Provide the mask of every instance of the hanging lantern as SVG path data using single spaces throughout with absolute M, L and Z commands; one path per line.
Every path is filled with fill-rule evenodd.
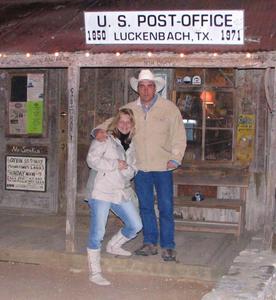
M 214 104 L 215 98 L 215 92 L 210 90 L 203 90 L 200 95 L 200 99 L 203 100 L 201 101 L 207 104 Z

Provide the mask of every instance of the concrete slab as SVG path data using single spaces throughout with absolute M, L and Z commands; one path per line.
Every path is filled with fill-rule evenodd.
M 233 260 L 241 250 L 245 248 L 248 242 L 248 238 L 244 238 L 238 242 L 235 236 L 228 234 L 210 233 L 182 232 L 176 232 L 177 258 L 177 262 L 164 262 L 159 255 L 148 257 L 143 257 L 133 256 L 129 258 L 115 257 L 104 252 L 106 243 L 113 234 L 119 230 L 120 224 L 117 218 L 111 217 L 108 223 L 105 237 L 103 243 L 102 259 L 103 269 L 112 272 L 131 272 L 149 274 L 161 276 L 180 277 L 210 281 L 215 281 L 222 275 L 226 273 Z M 18 215 L 0 211 L 0 260 L 7 261 L 5 260 L 29 263 L 53 265 L 59 267 L 83 269 L 87 270 L 86 259 L 86 243 L 88 232 L 88 224 L 89 220 L 88 216 L 78 216 L 76 230 L 76 253 L 65 253 L 65 216 L 57 215 Z M 132 251 L 136 250 L 142 243 L 142 234 L 139 234 L 137 238 L 124 245 L 126 249 Z
M 239 255 L 234 260 L 226 275 L 223 275 L 216 284 L 212 291 L 205 295 L 201 300 L 233 300 L 237 299 L 250 300 L 276 300 L 276 255 L 272 249 L 264 249 L 263 237 L 262 233 L 253 237 L 250 243 L 245 250 L 241 251 Z

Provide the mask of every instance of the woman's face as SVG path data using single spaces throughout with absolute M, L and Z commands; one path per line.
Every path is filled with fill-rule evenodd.
M 117 125 L 117 129 L 122 133 L 124 134 L 128 134 L 131 130 L 133 126 L 132 125 L 131 119 L 129 115 L 121 113 L 120 118 Z

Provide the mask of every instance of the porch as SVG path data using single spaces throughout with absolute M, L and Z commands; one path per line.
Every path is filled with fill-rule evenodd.
M 115 257 L 106 253 L 104 249 L 106 243 L 109 239 L 119 228 L 118 219 L 110 216 L 103 244 L 102 257 L 103 270 L 109 272 L 129 272 L 159 276 L 173 277 L 216 282 L 222 275 L 226 273 L 234 258 L 248 245 L 250 238 L 245 235 L 238 242 L 234 234 L 189 232 L 176 231 L 177 259 L 176 263 L 163 262 L 159 254 L 155 256 L 147 257 L 143 257 L 133 256 L 129 258 L 119 257 Z M 0 260 L 5 261 L 13 261 L 34 264 L 45 264 L 67 269 L 76 269 L 81 271 L 88 272 L 86 260 L 86 242 L 88 231 L 88 216 L 78 216 L 76 223 L 76 253 L 68 253 L 65 249 L 65 231 L 66 217 L 62 215 L 28 214 L 15 214 L 14 212 L 2 211 L 0 219 Z M 135 240 L 131 241 L 124 246 L 128 250 L 133 251 L 139 247 L 142 242 L 142 233 Z

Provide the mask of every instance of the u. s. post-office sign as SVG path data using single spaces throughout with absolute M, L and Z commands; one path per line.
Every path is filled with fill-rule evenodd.
M 136 11 L 122 12 L 118 11 L 114 12 L 85 12 L 84 15 L 85 22 L 86 44 L 203 44 L 240 45 L 244 44 L 244 10 L 190 10 L 188 11 Z

